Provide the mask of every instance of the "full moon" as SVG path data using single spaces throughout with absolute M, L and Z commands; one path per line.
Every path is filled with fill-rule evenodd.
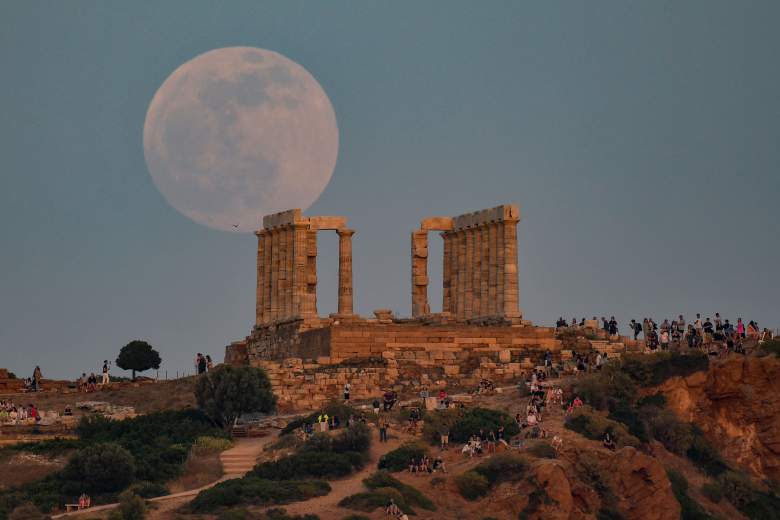
M 292 208 L 307 208 L 319 197 L 331 178 L 337 159 L 339 139 L 335 112 L 325 92 L 311 74 L 298 64 L 275 52 L 252 47 L 229 47 L 206 52 L 181 65 L 162 84 L 152 99 L 146 116 L 143 134 L 144 153 L 148 169 L 156 186 L 174 208 L 196 222 L 216 229 L 238 232 L 249 232 L 261 228 L 261 216 Z

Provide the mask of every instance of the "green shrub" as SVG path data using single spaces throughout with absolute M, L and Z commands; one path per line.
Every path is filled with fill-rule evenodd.
M 702 432 L 694 425 L 692 425 L 692 436 L 691 443 L 686 452 L 686 456 L 700 469 L 711 476 L 717 476 L 728 470 L 728 466 L 722 458 L 715 447 L 704 437 Z
M 461 495 L 468 500 L 475 500 L 487 494 L 489 490 L 490 484 L 487 478 L 481 474 L 475 471 L 468 471 L 455 477 L 455 482 Z
M 504 481 L 514 481 L 522 479 L 528 467 L 528 461 L 522 456 L 515 453 L 503 453 L 494 455 L 478 465 L 472 470 L 485 477 L 491 486 Z
M 742 510 L 746 505 L 752 502 L 755 498 L 755 491 L 751 483 L 745 476 L 733 471 L 729 471 L 721 475 L 718 479 L 718 485 L 724 497 L 738 509 Z
M 350 415 L 360 416 L 362 414 L 359 411 L 344 403 L 339 401 L 331 401 L 324 406 L 321 410 L 305 416 L 301 416 L 293 419 L 281 430 L 280 435 L 284 435 L 293 432 L 305 424 L 314 424 L 323 410 L 330 418 L 335 416 L 340 419 L 342 424 L 346 423 Z
M 536 457 L 540 458 L 544 458 L 553 459 L 557 458 L 557 453 L 553 447 L 549 443 L 545 441 L 537 440 L 529 443 L 527 449 L 526 447 L 526 452 Z
M 703 495 L 711 501 L 715 503 L 719 503 L 723 498 L 723 492 L 719 485 L 715 483 L 706 482 L 702 485 L 701 490 L 702 495 Z
M 198 377 L 195 390 L 195 395 L 198 405 L 210 419 L 223 428 L 228 429 L 234 424 L 235 419 L 246 413 L 262 412 L 267 413 L 275 409 L 277 399 L 273 392 L 271 384 L 267 374 L 262 368 L 248 366 L 236 367 L 229 365 L 222 365 Z
M 622 424 L 605 418 L 595 413 L 587 407 L 583 407 L 576 411 L 566 419 L 565 426 L 566 428 L 581 434 L 586 437 L 593 440 L 602 440 L 606 432 L 609 432 L 616 443 L 618 447 L 630 446 L 639 447 L 640 443 L 637 438 L 628 433 L 626 427 Z
M 513 417 L 504 412 L 496 410 L 481 408 L 474 408 L 460 411 L 450 430 L 450 440 L 454 442 L 466 442 L 473 435 L 479 434 L 482 429 L 484 432 L 497 431 L 500 426 L 504 427 L 505 436 L 508 438 L 519 433 L 519 427 Z
M 711 520 L 712 518 L 699 504 L 688 495 L 688 489 L 689 485 L 687 480 L 684 475 L 673 469 L 667 469 L 667 474 L 674 494 L 681 508 L 681 520 Z
M 363 515 L 349 515 L 345 517 L 341 520 L 370 520 L 369 518 Z
M 780 358 L 780 340 L 775 339 L 763 342 L 760 347 L 760 352 L 765 355 L 773 355 Z
M 651 432 L 654 438 L 660 442 L 668 450 L 676 454 L 684 456 L 691 445 L 694 435 L 690 425 L 680 420 L 672 411 L 664 409 L 649 418 Z
M 89 492 L 115 492 L 123 489 L 133 482 L 136 472 L 136 465 L 132 454 L 126 449 L 115 443 L 103 443 L 86 447 L 75 454 L 66 467 L 63 472 L 67 479 L 73 481 L 81 483 Z
M 200 492 L 190 504 L 189 509 L 196 513 L 205 513 L 215 511 L 223 508 L 241 505 L 253 505 L 262 506 L 308 500 L 314 497 L 326 495 L 332 490 L 327 482 L 315 480 L 301 480 L 273 481 L 249 476 L 240 479 L 228 480 L 206 490 Z
M 660 393 L 654 393 L 641 398 L 637 401 L 637 408 L 641 408 L 649 406 L 658 408 L 662 408 L 666 406 L 667 400 L 664 394 Z
M 319 516 L 312 514 L 296 515 L 292 516 L 288 515 L 285 509 L 279 508 L 274 508 L 267 510 L 264 514 L 264 519 L 271 520 L 319 520 Z
M 427 510 L 435 511 L 436 507 L 434 503 L 418 489 L 412 486 L 403 483 L 393 477 L 385 471 L 380 471 L 373 474 L 368 478 L 363 480 L 364 485 L 371 490 L 375 490 L 381 488 L 393 488 L 400 492 L 403 497 L 405 502 L 413 506 L 417 506 Z
M 337 478 L 351 474 L 354 468 L 362 466 L 362 458 L 360 454 L 354 453 L 338 453 L 323 451 L 305 451 L 284 457 L 276 461 L 260 463 L 252 470 L 252 475 L 260 479 L 277 480 L 286 480 L 308 478 Z
M 637 438 L 640 442 L 645 443 L 649 442 L 650 438 L 647 429 L 641 415 L 637 410 L 633 408 L 625 401 L 612 402 L 609 408 L 610 412 L 607 418 L 624 424 L 627 428 L 629 433 Z
M 387 453 L 380 458 L 378 464 L 379 469 L 385 469 L 389 471 L 402 471 L 408 468 L 412 458 L 419 459 L 427 454 L 428 450 L 426 446 L 419 442 L 408 442 L 393 450 Z
M 673 352 L 661 352 L 652 354 L 628 354 L 621 357 L 620 369 L 639 385 L 643 387 L 656 386 L 673 377 L 685 377 L 699 371 L 707 371 L 709 359 L 705 353 L 696 352 L 684 354 Z
M 109 516 L 109 520 L 143 520 L 146 516 L 146 506 L 143 499 L 128 489 L 119 495 L 119 506 L 111 512 Z
M 169 493 L 168 489 L 163 484 L 141 481 L 143 482 L 137 482 L 131 485 L 128 490 L 137 495 L 143 498 L 152 498 L 165 495 Z
M 636 385 L 629 376 L 621 371 L 616 367 L 609 365 L 600 371 L 577 378 L 572 384 L 571 394 L 579 397 L 587 404 L 598 410 L 606 410 L 612 401 L 634 402 L 637 392 Z
M 7 452 L 24 452 L 55 457 L 68 454 L 85 446 L 79 439 L 70 439 L 56 438 L 47 440 L 31 442 L 23 442 L 14 444 L 0 448 L 0 453 Z
M 399 490 L 389 487 L 384 488 L 377 488 L 371 491 L 359 493 L 346 497 L 338 503 L 339 507 L 365 512 L 371 512 L 379 508 L 383 508 L 387 507 L 392 499 L 401 510 L 408 514 L 414 514 L 413 509 L 407 504 Z
M 8 520 L 47 520 L 51 517 L 43 514 L 35 505 L 28 503 L 17 507 L 12 511 L 8 517 Z
M 355 452 L 362 453 L 367 452 L 370 447 L 371 441 L 371 433 L 367 424 L 359 422 L 341 431 L 332 438 L 332 450 L 337 453 Z
M 232 447 L 233 444 L 231 440 L 223 437 L 205 436 L 200 436 L 195 439 L 194 447 L 199 450 L 205 452 L 219 452 L 224 451 Z

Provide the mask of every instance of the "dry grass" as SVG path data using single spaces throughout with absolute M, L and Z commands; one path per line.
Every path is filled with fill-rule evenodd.
M 103 401 L 122 406 L 133 406 L 138 413 L 147 413 L 166 410 L 177 409 L 196 406 L 194 391 L 196 376 L 192 377 L 154 383 L 141 383 L 133 384 L 129 383 L 115 384 L 92 393 L 32 393 L 7 396 L 19 404 L 35 404 L 40 410 L 54 410 L 62 414 L 66 405 L 72 406 L 78 401 Z M 74 408 L 73 412 L 77 415 L 82 412 Z
M 4 456 L 0 464 L 0 490 L 6 487 L 17 486 L 32 481 L 41 479 L 54 472 L 64 467 L 67 461 L 67 457 L 62 457 L 50 458 L 43 455 L 37 455 L 23 452 Z
M 191 452 L 183 468 L 183 473 L 181 477 L 167 484 L 167 486 L 171 494 L 199 488 L 220 478 L 223 474 L 223 470 L 218 451 L 194 449 Z

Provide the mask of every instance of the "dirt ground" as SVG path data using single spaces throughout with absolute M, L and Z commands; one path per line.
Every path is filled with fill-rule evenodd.
M 21 452 L 23 453 L 5 453 L 0 455 L 0 489 L 23 484 L 36 480 L 41 479 L 54 472 L 64 467 L 67 462 L 67 457 L 64 456 L 52 458 L 46 456 Z
M 2 399 L 9 399 L 19 405 L 26 405 L 33 404 L 38 408 L 44 410 L 54 410 L 61 414 L 67 405 L 71 406 L 75 415 L 84 413 L 74 407 L 77 401 L 104 401 L 115 405 L 128 406 L 133 406 L 138 413 L 149 413 L 159 411 L 192 407 L 196 405 L 194 394 L 195 377 L 189 377 L 175 380 L 137 383 L 115 383 L 94 392 L 87 393 L 71 392 L 67 393 L 51 392 L 29 393 L 3 395 Z

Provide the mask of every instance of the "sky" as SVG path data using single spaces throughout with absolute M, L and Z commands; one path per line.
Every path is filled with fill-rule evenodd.
M 353 238 L 355 309 L 364 315 L 385 307 L 404 317 L 410 313 L 409 234 L 425 216 L 459 214 L 504 203 L 518 203 L 523 217 L 518 227 L 520 306 L 526 319 L 549 326 L 559 317 L 616 316 L 625 332 L 630 318 L 710 315 L 757 320 L 761 327 L 780 328 L 778 205 L 780 198 L 780 31 L 780 3 L 773 1 L 593 1 L 545 2 L 397 1 L 293 1 L 39 2 L 4 2 L 0 14 L 0 366 L 27 377 L 38 363 L 46 377 L 71 378 L 96 370 L 132 339 L 148 340 L 162 355 L 161 377 L 190 372 L 196 351 L 222 360 L 225 345 L 248 334 L 254 322 L 256 239 L 250 234 L 220 232 L 195 223 L 173 209 L 155 187 L 144 160 L 142 135 L 145 115 L 156 90 L 178 66 L 200 54 L 219 47 L 250 46 L 273 50 L 302 65 L 316 78 L 332 102 L 339 128 L 339 155 L 332 179 L 307 215 L 345 215 L 357 233 Z M 336 312 L 337 236 L 319 234 L 319 314 Z M 431 235 L 430 296 L 433 311 L 441 308 L 441 240 Z

